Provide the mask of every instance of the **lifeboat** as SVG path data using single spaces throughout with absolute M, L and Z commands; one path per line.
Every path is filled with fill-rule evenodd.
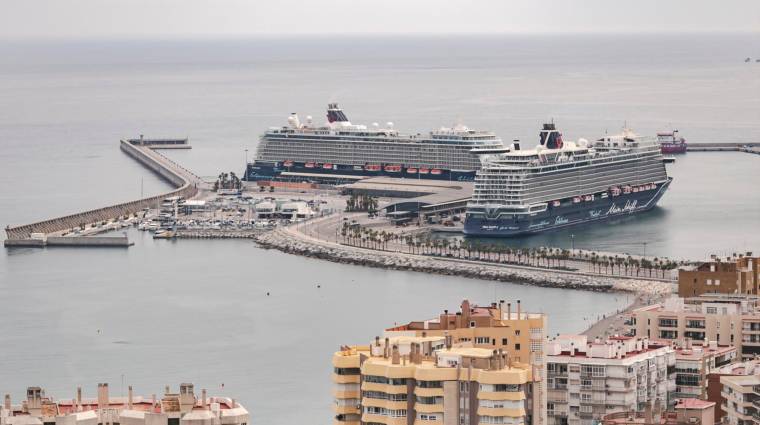
M 623 189 L 623 193 L 626 194 L 630 194 L 632 189 L 631 190 L 631 186 L 624 186 Z
M 420 168 L 419 170 L 419 174 L 427 174 L 429 173 L 429 169 L 427 168 Z
M 313 168 L 315 167 L 315 163 L 313 162 L 306 162 L 305 164 L 305 168 Z
M 582 198 L 584 198 L 584 201 L 592 201 L 592 195 L 586 195 Z
M 370 171 L 376 172 L 381 170 L 381 166 L 379 165 L 374 164 L 370 164 L 365 167 L 365 170 Z
M 283 166 L 285 167 L 289 167 L 293 166 L 293 161 L 291 160 L 286 160 L 285 162 L 284 160 Z
M 386 165 L 384 168 L 385 171 L 388 172 L 392 173 L 396 173 L 401 171 L 401 166 L 399 165 Z
M 326 164 L 323 164 L 322 168 L 325 169 L 333 169 L 333 164 L 329 163 L 324 163 Z
M 416 168 L 407 168 L 406 172 L 409 174 L 416 174 L 418 171 L 418 169 Z
M 615 186 L 610 189 L 610 191 L 613 197 L 619 196 L 621 192 L 620 188 Z
M 581 202 L 581 197 L 577 196 L 573 198 L 573 203 L 576 204 Z
M 561 203 L 560 202 L 559 200 L 555 200 L 552 202 L 552 206 L 555 207 L 559 207 Z
M 639 192 L 639 188 L 640 187 L 636 186 L 632 188 L 632 192 L 634 193 L 638 193 Z
M 356 171 L 363 171 L 364 169 L 365 168 L 359 165 L 355 165 L 354 167 L 353 165 L 353 169 Z
M 431 171 L 431 175 L 440 175 L 442 174 L 442 170 L 438 169 L 432 169 Z

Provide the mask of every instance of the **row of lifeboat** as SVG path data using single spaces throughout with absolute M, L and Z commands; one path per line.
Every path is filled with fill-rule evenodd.
M 390 173 L 401 173 L 404 168 L 400 165 L 387 165 L 383 166 L 375 164 L 368 164 L 364 166 L 355 166 L 352 168 L 356 171 L 360 171 L 362 170 L 374 172 L 384 171 Z M 444 172 L 440 169 L 418 168 L 410 167 L 406 169 L 406 174 L 423 174 L 440 175 Z M 303 165 L 308 169 L 320 168 L 328 170 L 337 169 L 337 165 L 330 163 L 318 164 L 314 162 L 307 162 Z M 291 160 L 287 160 L 282 163 L 284 167 L 289 168 L 293 166 L 294 162 Z
M 620 196 L 622 194 L 626 194 L 635 193 L 652 190 L 655 190 L 658 186 L 654 183 L 634 186 L 628 185 L 620 187 L 614 186 L 609 189 L 609 193 L 605 192 L 598 194 L 599 198 L 606 198 L 610 195 L 614 197 Z M 595 200 L 597 196 L 596 194 L 588 194 L 586 195 L 576 196 L 572 198 L 572 203 L 577 204 L 583 202 L 590 202 Z M 554 207 L 558 207 L 562 204 L 560 200 L 555 200 L 550 203 Z

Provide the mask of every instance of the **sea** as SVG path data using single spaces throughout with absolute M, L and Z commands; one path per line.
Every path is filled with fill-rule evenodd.
M 292 111 L 321 122 L 327 102 L 339 102 L 355 123 L 391 122 L 400 131 L 415 133 L 457 124 L 494 131 L 506 141 L 518 139 L 531 146 L 543 122 L 553 121 L 568 139 L 600 137 L 629 126 L 642 135 L 677 128 L 689 142 L 760 142 L 760 37 L 757 33 L 715 34 L 647 34 L 342 37 L 156 40 L 0 41 L 0 225 L 17 225 L 159 193 L 169 186 L 118 150 L 118 140 L 127 137 L 188 137 L 193 149 L 166 153 L 197 174 L 211 178 L 222 171 L 242 173 L 246 160 L 254 158 L 258 135 L 270 126 L 282 126 Z M 527 310 L 547 313 L 550 334 L 580 332 L 599 317 L 624 308 L 631 296 L 544 288 L 335 264 L 257 248 L 252 242 L 233 240 L 154 241 L 147 234 L 130 230 L 135 245 L 127 249 L 11 249 L 0 253 L 0 391 L 20 400 L 27 386 L 38 385 L 57 398 L 72 398 L 77 384 L 94 397 L 97 382 L 109 382 L 112 394 L 125 394 L 128 384 L 139 394 L 160 393 L 164 386 L 190 381 L 212 393 L 234 397 L 250 409 L 253 422 L 331 422 L 331 355 L 340 345 L 365 344 L 394 324 L 437 316 L 444 308 L 453 309 L 465 298 L 477 303 L 520 299 Z M 760 156 L 736 152 L 680 154 L 667 170 L 676 179 L 656 210 L 624 220 L 504 242 L 522 245 L 551 245 L 693 259 L 760 249 Z

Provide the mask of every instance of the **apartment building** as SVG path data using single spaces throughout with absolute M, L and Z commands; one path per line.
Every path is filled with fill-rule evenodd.
M 686 340 L 684 345 L 674 346 L 676 359 L 675 370 L 676 391 L 671 396 L 677 398 L 689 398 L 706 399 L 708 388 L 708 376 L 711 372 L 736 360 L 737 356 L 736 346 L 718 346 L 714 341 L 706 345 L 693 344 L 691 340 Z
M 661 303 L 638 308 L 632 311 L 627 322 L 629 328 L 628 335 L 673 341 L 682 344 L 688 339 L 703 345 L 713 342 L 720 346 L 736 346 L 739 358 L 748 359 L 760 353 L 760 306 L 756 295 L 707 294 L 696 297 L 686 298 L 672 297 Z
M 721 293 L 728 294 L 747 294 L 758 295 L 758 289 L 760 285 L 760 257 L 752 257 L 752 253 L 748 252 L 744 255 L 729 257 L 724 260 L 714 257 L 709 262 L 705 262 L 693 267 L 680 269 L 678 277 L 679 288 L 678 293 L 680 297 L 692 297 L 707 294 Z
M 157 398 L 155 394 L 149 397 L 134 396 L 130 385 L 127 397 L 110 397 L 108 383 L 98 384 L 97 398 L 87 398 L 83 397 L 81 388 L 77 388 L 75 398 L 56 400 L 46 396 L 41 387 L 28 387 L 26 399 L 17 405 L 12 404 L 10 395 L 5 395 L 4 402 L 0 410 L 0 425 L 107 425 L 246 425 L 250 420 L 248 411 L 233 399 L 221 397 L 208 397 L 205 388 L 201 393 L 201 398 L 195 396 L 193 384 L 185 383 L 181 384 L 178 393 L 172 393 L 167 385 L 162 398 Z
M 719 379 L 722 385 L 722 396 L 725 401 L 721 407 L 725 414 L 724 423 L 728 425 L 756 425 L 760 420 L 760 375 L 738 375 L 736 376 L 724 376 Z
M 725 414 L 722 406 L 728 402 L 722 395 L 723 389 L 720 379 L 725 376 L 745 376 L 760 375 L 760 360 L 756 359 L 740 362 L 730 363 L 724 366 L 715 369 L 708 375 L 707 394 L 706 400 L 716 403 L 714 423 L 721 423 Z
M 483 307 L 471 304 L 465 299 L 456 313 L 446 310 L 436 318 L 414 322 L 388 329 L 366 346 L 344 346 L 332 356 L 335 405 L 335 425 L 381 424 L 394 425 L 412 425 L 416 422 L 447 425 L 512 424 L 546 425 L 545 368 L 543 364 L 546 317 L 542 314 L 524 313 L 518 301 L 513 312 L 511 303 L 498 302 Z
M 643 411 L 636 411 L 616 413 L 609 414 L 602 419 L 602 425 L 714 425 L 714 417 L 715 403 L 697 399 L 680 399 L 677 403 L 672 411 L 662 411 L 659 409 L 653 409 L 649 406 Z
M 653 405 L 664 410 L 668 405 L 670 392 L 675 390 L 674 372 L 675 352 L 669 345 L 651 342 L 648 338 L 612 337 L 604 341 L 597 339 L 590 342 L 585 335 L 564 335 L 556 338 L 547 344 L 547 402 L 549 425 L 591 425 L 611 413 L 644 410 L 647 405 Z

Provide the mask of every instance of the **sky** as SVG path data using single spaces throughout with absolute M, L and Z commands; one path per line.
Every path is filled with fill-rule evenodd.
M 23 39 L 62 39 L 226 37 L 313 34 L 354 34 L 523 33 L 589 32 L 665 32 L 760 31 L 760 0 L 285 0 L 0 0 L 0 40 Z

